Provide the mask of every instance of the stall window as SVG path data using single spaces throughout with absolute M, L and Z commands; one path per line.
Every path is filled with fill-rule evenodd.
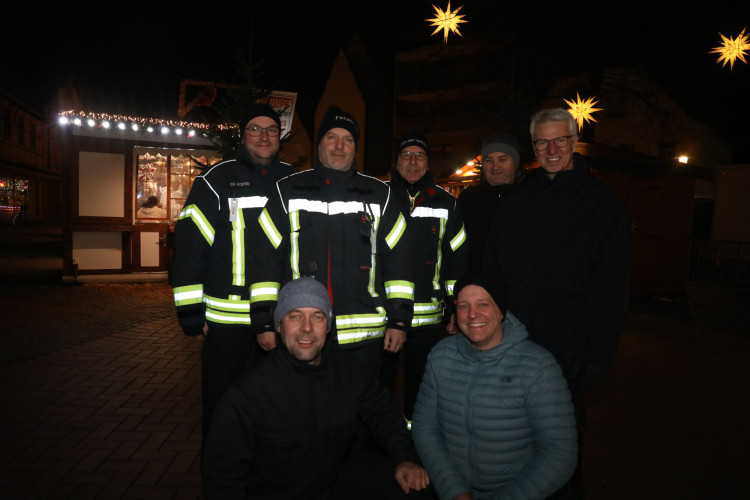
M 192 151 L 173 154 L 166 152 L 146 152 L 138 155 L 136 199 L 137 208 L 136 217 L 140 222 L 151 222 L 176 221 L 185 202 L 195 177 L 200 174 L 203 168 L 219 161 L 218 157 L 210 156 L 204 152 Z
M 138 156 L 137 181 L 137 193 L 136 202 L 137 210 L 136 217 L 143 222 L 161 222 L 169 217 L 165 207 L 168 196 L 167 169 L 168 155 L 146 153 Z

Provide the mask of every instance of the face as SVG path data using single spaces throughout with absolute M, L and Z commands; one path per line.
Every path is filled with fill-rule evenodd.
M 513 159 L 505 153 L 499 152 L 492 152 L 482 159 L 482 168 L 486 179 L 491 186 L 495 186 L 505 184 L 511 184 L 514 182 L 517 165 Z
M 246 149 L 250 156 L 251 160 L 255 163 L 263 165 L 270 164 L 273 159 L 278 152 L 279 148 L 280 135 L 273 136 L 269 136 L 265 130 L 261 131 L 260 135 L 256 137 L 251 136 L 247 128 L 252 125 L 264 128 L 277 126 L 275 121 L 268 117 L 260 116 L 252 119 L 246 126 L 242 133 L 242 143 Z
M 573 169 L 573 154 L 577 145 L 577 136 L 571 137 L 567 145 L 561 148 L 551 140 L 555 138 L 572 135 L 565 121 L 551 121 L 537 124 L 533 135 L 532 142 L 538 140 L 545 139 L 550 141 L 547 148 L 541 151 L 536 151 L 536 156 L 544 170 L 552 177 L 556 174 L 562 171 Z
M 293 310 L 284 315 L 278 328 L 281 340 L 291 354 L 298 360 L 314 365 L 320 364 L 321 358 L 321 352 L 325 343 L 328 329 L 326 314 L 317 308 L 309 307 L 302 307 Z
M 354 139 L 350 132 L 342 128 L 333 128 L 326 133 L 321 140 L 318 146 L 318 153 L 321 163 L 327 168 L 342 171 L 348 171 L 353 162 L 356 148 Z
M 475 285 L 466 285 L 459 293 L 456 304 L 457 312 L 457 321 L 459 328 L 477 350 L 487 350 L 500 344 L 502 340 L 502 330 L 501 323 L 503 316 L 499 308 L 487 291 L 482 287 Z
M 408 146 L 402 150 L 402 152 L 421 153 L 424 155 L 422 159 L 418 159 L 415 155 L 409 155 L 409 159 L 405 159 L 399 154 L 396 166 L 396 168 L 399 173 L 405 180 L 411 184 L 415 183 L 424 176 L 428 169 L 428 162 L 425 151 L 420 146 Z

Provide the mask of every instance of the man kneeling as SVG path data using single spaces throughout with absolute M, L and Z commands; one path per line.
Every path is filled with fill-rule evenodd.
M 208 498 L 318 499 L 359 498 L 385 499 L 403 497 L 411 491 L 431 492 L 426 471 L 415 463 L 418 459 L 402 416 L 386 387 L 364 369 L 355 357 L 329 346 L 327 335 L 332 323 L 332 308 L 325 286 L 312 278 L 301 278 L 290 282 L 281 288 L 274 318 L 280 340 L 277 347 L 225 392 L 215 412 L 205 445 L 203 472 L 205 492 Z M 360 420 L 374 434 L 389 456 L 369 452 L 351 453 Z

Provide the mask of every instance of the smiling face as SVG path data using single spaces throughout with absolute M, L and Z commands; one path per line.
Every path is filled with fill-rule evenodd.
M 325 344 L 328 329 L 326 314 L 318 308 L 310 307 L 300 307 L 290 311 L 283 316 L 278 328 L 281 341 L 292 355 L 299 360 L 314 365 L 320 364 L 321 358 L 321 352 Z
M 425 152 L 420 146 L 408 146 L 402 150 L 398 157 L 396 168 L 399 173 L 408 183 L 413 184 L 423 177 L 427 171 L 428 167 L 428 160 Z M 403 155 L 404 152 L 413 153 L 422 153 L 419 155 L 410 154 L 406 159 Z
M 499 152 L 488 153 L 486 158 L 482 158 L 482 168 L 486 179 L 490 186 L 495 186 L 505 184 L 513 184 L 517 166 L 512 157 L 505 153 Z
M 503 314 L 488 292 L 482 287 L 475 285 L 468 285 L 460 290 L 456 301 L 457 321 L 459 328 L 477 350 L 483 351 L 493 348 L 501 343 L 503 335 L 501 323 L 503 318 Z
M 279 150 L 280 142 L 279 133 L 274 136 L 269 136 L 265 130 L 260 133 L 260 135 L 254 137 L 250 135 L 248 128 L 254 125 L 262 128 L 277 127 L 276 122 L 269 117 L 263 116 L 258 116 L 249 121 L 242 133 L 242 143 L 246 149 L 252 161 L 257 164 L 262 165 L 269 165 Z
M 356 149 L 356 144 L 354 138 L 350 132 L 342 128 L 332 128 L 322 138 L 318 146 L 318 153 L 321 163 L 327 168 L 342 171 L 348 171 L 353 162 Z
M 549 141 L 548 145 L 545 149 L 536 151 L 536 156 L 541 166 L 547 173 L 551 177 L 562 171 L 573 169 L 573 154 L 577 146 L 577 135 L 569 129 L 567 123 L 562 121 L 547 121 L 536 125 L 532 138 L 532 142 L 545 139 Z M 554 139 L 573 135 L 564 147 L 560 147 L 555 144 Z

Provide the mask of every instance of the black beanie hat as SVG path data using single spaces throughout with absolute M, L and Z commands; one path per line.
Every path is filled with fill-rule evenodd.
M 479 286 L 485 289 L 496 303 L 504 317 L 506 316 L 507 304 L 506 291 L 499 276 L 495 273 L 484 270 L 471 270 L 456 282 L 453 290 L 455 299 L 457 299 L 461 290 L 468 285 L 474 285 Z
M 481 154 L 483 159 L 487 157 L 490 154 L 496 152 L 504 153 L 510 156 L 514 161 L 517 167 L 520 167 L 520 146 L 515 136 L 511 134 L 503 132 L 498 132 L 491 134 L 483 140 L 481 147 Z
M 417 146 L 423 149 L 429 160 L 430 154 L 430 145 L 425 135 L 416 130 L 412 130 L 403 136 L 396 142 L 394 158 L 394 162 L 397 161 L 398 157 L 403 149 L 410 146 Z
M 268 117 L 274 120 L 279 128 L 281 130 L 281 122 L 278 114 L 270 105 L 263 103 L 253 103 L 248 109 L 243 116 L 239 123 L 240 134 L 242 134 L 247 124 L 253 119 L 260 116 Z
M 341 128 L 350 132 L 354 139 L 355 143 L 355 149 L 357 148 L 359 139 L 359 131 L 357 122 L 353 116 L 343 111 L 336 106 L 330 106 L 322 120 L 318 129 L 317 139 L 316 144 L 319 144 L 327 132 L 334 128 Z

